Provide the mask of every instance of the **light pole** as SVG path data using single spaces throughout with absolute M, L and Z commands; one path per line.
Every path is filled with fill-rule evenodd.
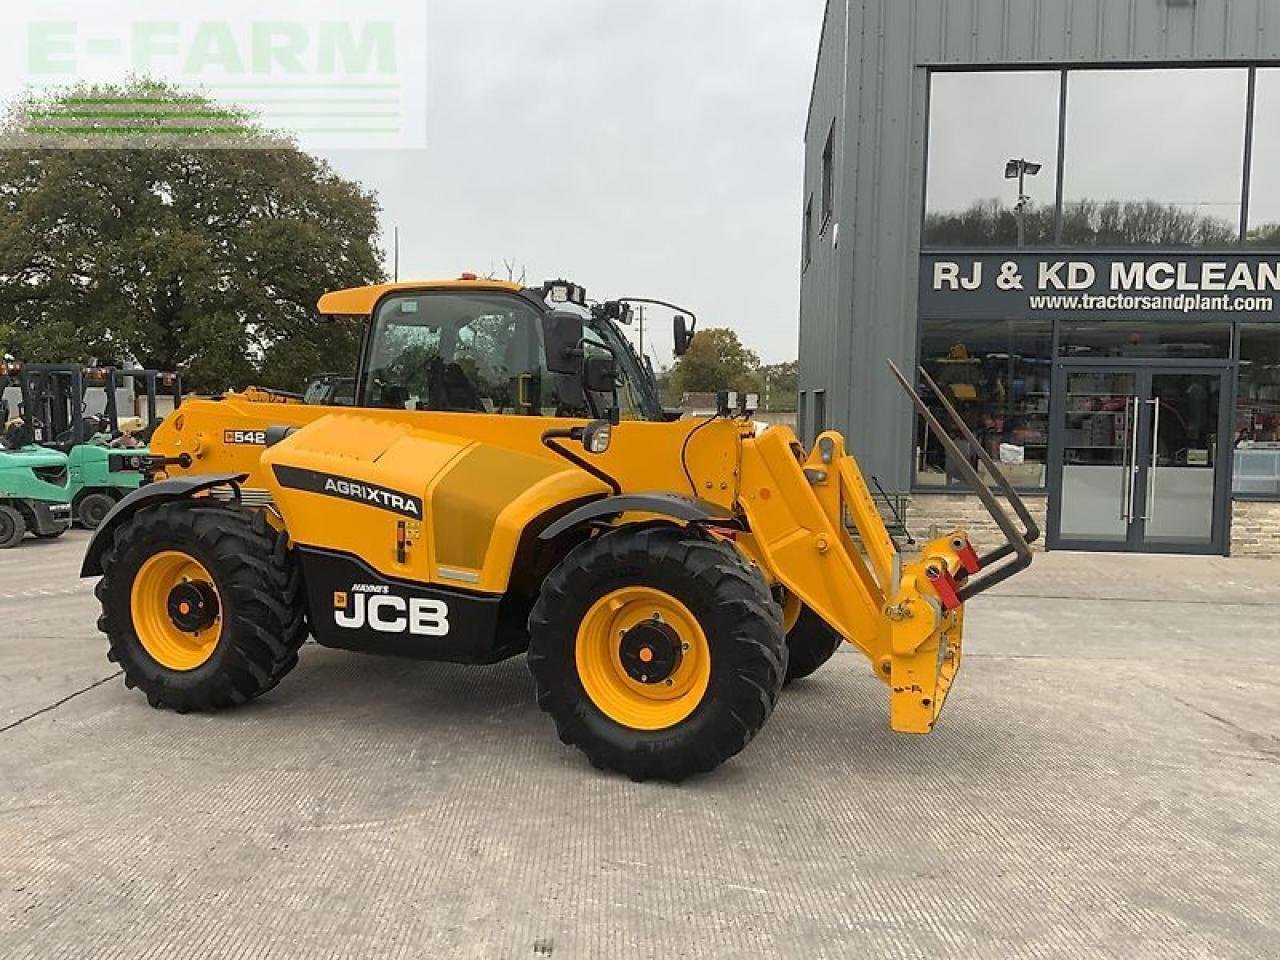
M 1017 224 L 1017 244 L 1019 248 L 1025 246 L 1025 210 L 1031 199 L 1026 193 L 1026 176 L 1036 176 L 1042 171 L 1042 164 L 1022 159 L 1012 159 L 1007 162 L 1005 170 L 1005 179 L 1018 181 L 1018 200 L 1015 207 Z

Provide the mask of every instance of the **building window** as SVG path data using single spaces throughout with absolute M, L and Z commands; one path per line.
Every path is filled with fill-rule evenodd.
M 834 177 L 834 156 L 836 125 L 833 120 L 824 148 L 822 158 L 822 177 L 821 186 L 822 220 L 821 233 L 825 234 L 834 214 L 835 192 Z
M 809 443 L 809 436 L 807 432 L 807 391 L 799 391 L 797 401 L 797 434 L 803 443 Z
M 812 258 L 813 234 L 813 198 L 811 195 L 805 207 L 803 219 L 802 262 L 802 270 L 808 267 Z
M 1253 130 L 1252 172 L 1250 182 L 1249 228 L 1247 238 L 1249 245 L 1280 247 L 1280 178 L 1275 175 L 1280 166 L 1280 126 L 1273 121 L 1280 113 L 1280 69 L 1259 69 L 1257 73 L 1255 111 Z
M 1220 247 L 1238 245 L 1242 202 L 1248 71 L 1242 68 L 1211 69 L 1081 70 L 1068 75 L 1062 223 L 1062 241 L 1068 245 L 1191 247 Z
M 927 201 L 923 241 L 926 246 L 1017 246 L 1020 236 L 1027 246 L 1052 243 L 1056 195 L 1060 100 L 1062 76 L 1059 71 L 1003 72 L 934 73 L 931 80 Z
M 827 430 L 826 390 L 814 390 L 813 395 L 813 438 L 815 439 Z
M 1061 322 L 1059 332 L 1059 355 L 1068 358 L 1184 359 L 1226 359 L 1230 357 L 1231 343 L 1231 329 L 1229 324 L 1220 322 L 1166 322 L 1118 321 L 1081 321 Z
M 923 321 L 921 363 L 1014 486 L 1035 491 L 1045 487 L 1049 432 L 1049 411 L 1053 330 L 1050 322 L 972 321 Z M 916 485 L 923 488 L 967 487 L 957 466 L 918 416 L 915 450 Z M 937 400 L 927 390 L 922 392 L 943 424 L 950 422 Z M 990 480 L 978 457 L 959 444 L 980 476 Z
M 1239 497 L 1280 497 L 1280 324 L 1242 326 L 1240 336 L 1240 363 L 1235 418 L 1234 480 L 1233 491 Z

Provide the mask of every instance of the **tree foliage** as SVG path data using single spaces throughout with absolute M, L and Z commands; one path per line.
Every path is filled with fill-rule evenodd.
M 736 332 L 726 328 L 711 328 L 697 333 L 688 352 L 676 362 L 672 372 L 673 388 L 679 393 L 703 393 L 730 390 L 744 392 L 758 392 L 760 360 L 757 354 L 743 345 Z
M 375 282 L 383 278 L 375 196 L 332 172 L 326 163 L 257 127 L 248 115 L 163 85 L 138 80 L 119 87 L 82 87 L 54 101 L 23 101 L 13 110 L 4 131 L 6 149 L 0 151 L 0 325 L 9 351 L 28 361 L 136 361 L 148 366 L 184 370 L 193 389 L 213 391 L 254 381 L 295 389 L 310 372 L 350 370 L 360 336 L 353 324 L 323 321 L 315 315 L 315 301 L 324 291 Z M 182 139 L 160 133 L 104 144 L 101 137 L 86 136 L 53 149 L 24 137 L 25 116 L 73 113 L 76 101 L 111 97 L 139 101 L 144 116 L 175 111 L 216 114 L 221 145 L 195 135 Z

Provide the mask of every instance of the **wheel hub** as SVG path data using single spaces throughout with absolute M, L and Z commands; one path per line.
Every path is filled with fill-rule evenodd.
M 611 720 L 633 730 L 657 731 L 672 728 L 689 717 L 700 706 L 710 684 L 711 664 L 710 647 L 700 622 L 684 603 L 662 590 L 642 584 L 615 589 L 598 599 L 581 619 L 575 643 L 575 665 L 584 690 L 595 706 Z
M 167 598 L 167 612 L 174 625 L 186 633 L 197 633 L 212 626 L 216 621 L 218 614 L 218 597 L 210 584 L 197 582 L 185 582 L 174 586 Z
M 620 644 L 620 659 L 624 669 L 630 678 L 640 683 L 652 685 L 665 683 L 679 668 L 683 653 L 681 640 L 675 630 L 661 620 L 651 619 L 636 625 L 623 634 Z

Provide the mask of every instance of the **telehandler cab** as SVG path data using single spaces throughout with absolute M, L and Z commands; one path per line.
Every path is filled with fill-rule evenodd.
M 553 717 L 563 742 L 580 747 L 594 764 L 640 779 L 678 780 L 713 768 L 742 749 L 766 722 L 786 681 L 816 670 L 844 640 L 858 648 L 887 687 L 891 728 L 917 734 L 932 730 L 960 664 L 965 602 L 1029 564 L 1037 528 L 1020 500 L 953 411 L 949 412 L 1026 527 L 1020 531 L 904 377 L 893 371 L 1003 530 L 1007 543 L 981 557 L 960 530 L 934 541 L 911 563 L 900 556 L 839 433 L 823 433 L 808 453 L 787 427 L 756 432 L 750 402 L 724 402 L 716 417 L 679 421 L 661 409 L 652 379 L 618 327 L 630 311 L 625 301 L 589 306 L 583 289 L 561 281 L 536 289 L 466 277 L 458 281 L 385 285 L 330 293 L 319 301 L 321 314 L 367 322 L 353 408 L 276 402 L 259 390 L 188 402 L 152 438 L 149 483 L 116 505 L 90 543 L 82 573 L 95 578 L 111 657 L 157 709 L 210 710 L 239 705 L 273 688 L 292 667 L 309 632 L 323 646 L 433 660 L 488 664 L 527 651 L 540 707 Z M 690 345 L 690 324 L 676 317 L 677 353 Z

